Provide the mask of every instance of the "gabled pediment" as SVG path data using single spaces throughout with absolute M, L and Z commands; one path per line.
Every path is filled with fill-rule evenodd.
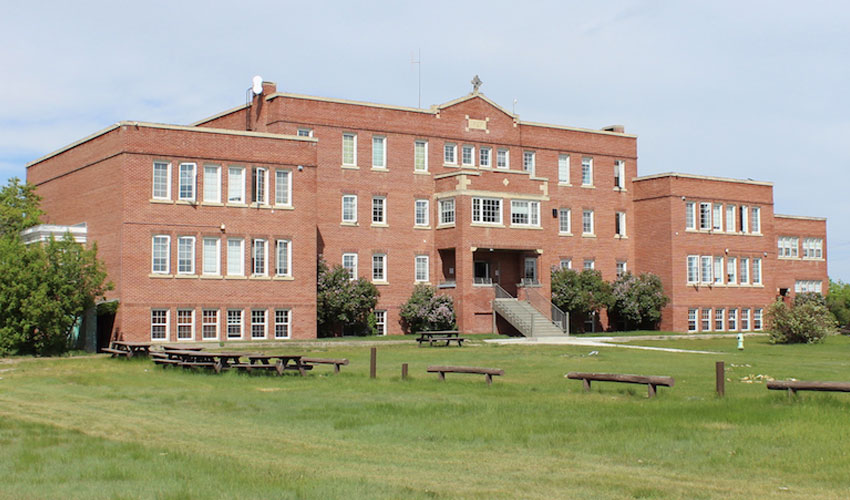
M 474 92 L 464 96 L 460 97 L 442 104 L 432 106 L 433 111 L 438 112 L 455 107 L 463 107 L 463 104 L 477 99 L 493 108 L 494 110 L 503 114 L 512 119 L 518 119 L 518 117 L 500 106 L 480 92 Z

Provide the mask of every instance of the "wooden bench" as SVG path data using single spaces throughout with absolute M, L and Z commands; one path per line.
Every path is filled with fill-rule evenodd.
M 317 358 L 301 357 L 301 362 L 310 367 L 317 364 L 330 364 L 334 365 L 334 373 L 339 373 L 341 366 L 349 364 L 349 360 L 344 358 L 340 359 Z
M 478 367 L 456 366 L 430 366 L 426 369 L 428 373 L 439 373 L 439 380 L 445 380 L 445 373 L 461 373 L 484 374 L 488 385 L 492 385 L 492 377 L 504 375 L 504 371 L 501 369 Z
M 240 371 L 244 371 L 248 373 L 252 372 L 254 370 L 274 370 L 278 375 L 282 375 L 284 370 L 281 362 L 269 364 L 267 363 L 239 363 L 231 365 L 232 367 L 236 368 Z
M 615 382 L 639 384 L 644 384 L 648 386 L 648 394 L 650 398 L 656 396 L 656 387 L 661 386 L 674 387 L 674 378 L 665 376 L 650 376 L 626 374 L 597 373 L 577 372 L 571 372 L 566 375 L 568 379 L 582 380 L 585 391 L 590 391 L 591 381 L 598 381 Z
M 834 392 L 850 392 L 850 382 L 813 381 L 800 381 L 785 380 L 781 381 L 769 381 L 765 384 L 768 390 L 787 390 L 789 396 L 796 395 L 796 391 L 811 391 Z
M 213 369 L 216 373 L 220 373 L 222 371 L 222 367 L 221 363 L 217 362 L 201 361 L 179 361 L 175 364 L 184 368 L 208 368 Z
M 109 348 L 103 348 L 101 352 L 110 353 L 112 357 L 123 356 L 129 359 L 133 355 L 132 351 L 128 350 L 116 349 L 111 347 Z

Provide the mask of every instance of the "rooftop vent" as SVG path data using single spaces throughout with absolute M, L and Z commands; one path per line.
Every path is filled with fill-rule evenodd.
M 624 126 L 622 125 L 612 125 L 604 127 L 600 130 L 605 131 L 619 133 L 624 133 Z

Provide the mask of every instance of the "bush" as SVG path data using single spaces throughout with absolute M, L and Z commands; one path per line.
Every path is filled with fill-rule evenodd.
M 788 307 L 783 301 L 777 301 L 768 308 L 766 319 L 766 324 L 771 343 L 785 344 L 798 343 L 817 343 L 823 341 L 826 336 L 836 333 L 836 324 L 835 320 L 825 305 L 808 297 L 804 297 L 795 301 L 794 307 Z
M 350 279 L 349 272 L 339 264 L 329 269 L 323 260 L 318 262 L 317 311 L 318 333 L 320 337 L 339 336 L 345 331 L 361 334 L 369 334 L 368 318 L 377 303 L 379 293 L 375 285 L 361 277 L 354 280 Z
M 656 275 L 651 273 L 644 273 L 636 277 L 628 271 L 624 276 L 616 280 L 612 285 L 613 302 L 608 311 L 609 315 L 621 320 L 624 324 L 625 329 L 656 329 L 661 319 L 661 310 L 670 300 L 664 293 L 660 278 Z
M 400 314 L 403 321 L 403 326 L 406 331 L 412 334 L 429 330 L 445 330 L 454 329 L 456 324 L 452 297 L 445 295 L 436 295 L 434 288 L 427 285 L 416 285 L 412 294 L 406 303 L 402 305 Z
M 826 298 L 826 303 L 828 308 L 838 322 L 838 326 L 846 330 L 850 325 L 850 284 L 840 281 L 834 282 L 830 280 L 829 288 L 829 292 Z
M 588 314 L 610 306 L 612 302 L 611 285 L 603 280 L 601 274 L 598 270 L 585 269 L 580 273 L 564 268 L 552 272 L 551 290 L 552 302 L 562 310 L 570 313 L 571 324 L 583 332 L 583 322 Z

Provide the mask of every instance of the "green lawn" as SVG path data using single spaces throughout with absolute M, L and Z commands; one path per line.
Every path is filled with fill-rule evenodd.
M 462 348 L 432 348 L 393 344 L 378 347 L 378 379 L 369 379 L 369 348 L 339 344 L 324 349 L 288 348 L 326 357 L 348 357 L 352 362 L 337 376 L 325 365 L 305 377 L 192 373 L 156 367 L 146 359 L 123 360 L 98 357 L 0 360 L 0 498 L 481 498 L 749 498 L 847 498 L 850 494 L 850 394 L 801 393 L 796 399 L 741 380 L 759 375 L 786 378 L 850 381 L 850 338 L 830 337 L 824 345 L 770 346 L 764 338 L 747 338 L 745 351 L 736 351 L 736 339 L 639 341 L 646 345 L 717 351 L 717 355 L 644 351 L 611 347 L 590 348 L 543 346 L 493 346 L 476 342 Z M 674 388 L 659 388 L 659 397 L 649 400 L 644 386 L 596 382 L 592 393 L 583 394 L 580 382 L 563 378 L 569 370 L 672 375 L 677 380 Z M 504 368 L 505 374 L 488 387 L 480 375 L 448 375 L 445 383 L 424 371 L 429 364 L 460 364 Z M 714 394 L 714 361 L 727 361 L 727 397 L 719 400 Z M 401 363 L 410 363 L 411 380 L 400 380 Z

